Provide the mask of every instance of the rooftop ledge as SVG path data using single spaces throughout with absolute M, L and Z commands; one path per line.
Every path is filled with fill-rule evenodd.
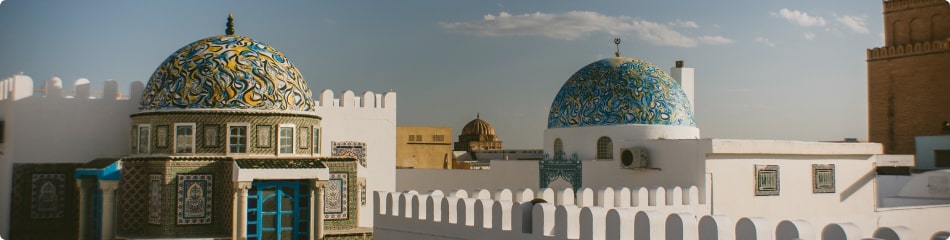
M 881 144 L 877 143 L 841 143 L 785 140 L 747 140 L 725 139 L 702 139 L 710 142 L 711 154 L 780 154 L 803 155 L 874 155 L 883 154 L 883 149 Z

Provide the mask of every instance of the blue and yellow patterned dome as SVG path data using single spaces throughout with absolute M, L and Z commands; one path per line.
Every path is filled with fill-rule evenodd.
M 300 73 L 284 55 L 270 46 L 246 37 L 230 35 L 205 38 L 185 46 L 169 56 L 155 71 L 147 84 L 142 101 L 142 110 L 185 109 L 243 109 L 309 111 L 313 109 L 314 105 L 309 88 Z
M 551 107 L 548 120 L 548 128 L 555 128 L 633 124 L 646 124 L 680 126 L 695 126 L 693 115 L 689 100 L 677 82 L 670 77 L 661 69 L 647 62 L 635 59 L 619 57 L 605 59 L 589 64 L 573 74 L 561 88 L 554 100 Z

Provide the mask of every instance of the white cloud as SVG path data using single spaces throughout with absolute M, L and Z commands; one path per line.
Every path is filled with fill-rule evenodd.
M 771 42 L 768 38 L 760 37 L 756 37 L 754 40 L 755 42 L 763 44 L 769 47 L 775 47 L 776 45 L 775 43 Z
M 679 19 L 678 19 L 674 22 L 672 22 L 668 23 L 668 25 L 676 27 L 687 28 L 697 29 L 700 27 L 699 26 L 696 22 L 692 21 L 683 21 Z
M 485 15 L 481 21 L 455 22 L 440 22 L 439 25 L 444 29 L 450 31 L 481 36 L 541 36 L 555 39 L 574 40 L 596 32 L 600 32 L 615 36 L 631 32 L 641 40 L 658 45 L 684 47 L 694 47 L 700 44 L 724 44 L 732 42 L 732 40 L 721 36 L 703 36 L 699 37 L 689 36 L 674 29 L 673 27 L 692 28 L 700 27 L 695 22 L 678 20 L 667 24 L 663 24 L 642 19 L 623 16 L 607 16 L 596 12 L 586 11 L 570 11 L 570 12 L 555 14 L 538 12 L 526 14 L 515 15 L 505 12 L 501 12 L 496 15 L 491 14 Z
M 807 40 L 813 40 L 817 37 L 816 36 L 814 33 L 810 32 L 805 32 L 803 35 L 803 37 Z
M 777 12 L 772 12 L 771 15 L 780 17 L 790 22 L 791 23 L 806 27 L 817 26 L 821 27 L 826 25 L 827 23 L 825 19 L 819 16 L 811 16 L 807 13 L 796 10 L 790 10 L 786 8 L 782 8 Z
M 867 17 L 865 16 L 851 16 L 846 15 L 842 16 L 835 16 L 838 23 L 857 33 L 870 33 L 866 23 Z
M 699 42 L 705 44 L 709 45 L 713 45 L 728 44 L 733 42 L 733 40 L 731 39 L 720 36 L 702 36 L 698 38 Z

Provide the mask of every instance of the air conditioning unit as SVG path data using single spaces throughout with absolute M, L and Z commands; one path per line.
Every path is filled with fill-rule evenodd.
M 621 168 L 634 169 L 649 168 L 649 156 L 645 148 L 626 148 L 621 150 L 620 158 Z

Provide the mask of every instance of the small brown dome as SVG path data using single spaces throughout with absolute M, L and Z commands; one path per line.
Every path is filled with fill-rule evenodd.
M 492 126 L 487 122 L 478 118 L 476 118 L 465 125 L 462 130 L 462 135 L 495 135 L 495 132 Z

